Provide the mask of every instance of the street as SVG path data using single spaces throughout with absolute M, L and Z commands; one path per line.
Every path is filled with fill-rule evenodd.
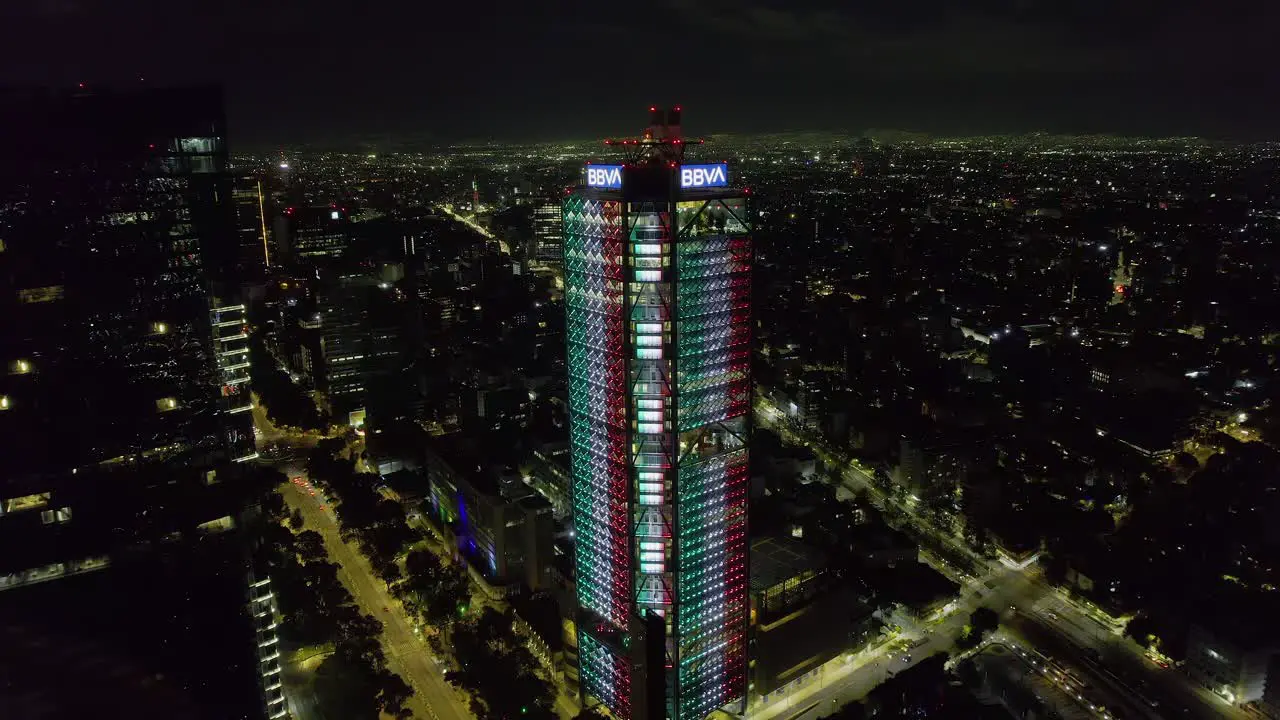
M 839 706 L 862 698 L 872 689 L 892 676 L 939 652 L 949 652 L 976 607 L 985 607 L 1006 615 L 1010 604 L 1027 601 L 1038 590 L 1015 570 L 1002 568 L 964 588 L 954 606 L 940 618 L 906 626 L 900 636 L 853 656 L 846 662 L 838 661 L 823 668 L 821 676 L 779 697 L 752 707 L 747 713 L 751 720 L 770 720 L 781 717 L 790 720 L 809 720 L 827 715 Z M 919 643 L 909 649 L 900 649 L 903 644 Z M 986 582 L 994 585 L 996 589 L 987 589 Z
M 302 514 L 306 528 L 318 531 L 323 537 L 330 556 L 341 568 L 340 576 L 360 607 L 383 624 L 383 644 L 387 657 L 389 669 L 401 676 L 416 692 L 407 705 L 417 718 L 437 720 L 470 720 L 471 715 L 459 693 L 444 680 L 442 669 L 436 665 L 427 648 L 372 568 L 355 546 L 342 541 L 339 536 L 337 523 L 330 508 L 322 508 L 322 495 L 311 496 L 305 488 L 289 482 L 281 491 L 289 508 L 298 510 Z
M 952 534 L 941 532 L 907 505 L 892 498 L 856 463 L 829 449 L 822 440 L 789 427 L 784 414 L 758 390 L 755 411 L 758 426 L 773 429 L 787 442 L 810 448 L 829 468 L 841 468 L 841 482 L 848 491 L 865 491 L 875 506 L 904 519 L 911 529 L 966 560 L 988 578 L 966 581 L 962 573 L 922 553 L 931 566 L 965 586 L 956 614 L 966 617 L 976 605 L 965 600 L 967 592 L 991 594 L 980 603 L 1006 616 L 1011 606 L 1024 618 L 1029 618 L 1073 648 L 1076 661 L 1095 651 L 1116 674 L 1131 696 L 1145 696 L 1147 706 L 1161 708 L 1156 717 L 1217 718 L 1246 718 L 1246 713 L 1191 683 L 1187 677 L 1175 669 L 1159 667 L 1145 656 L 1143 649 L 1122 635 L 1123 626 L 1066 596 L 1043 580 L 1034 561 L 1018 566 L 1006 560 L 992 560 L 980 556 Z M 874 687 L 857 674 L 837 684 L 849 686 L 849 698 L 862 697 L 851 688 Z M 800 700 L 787 707 L 805 707 Z M 823 714 L 818 707 L 811 712 L 816 715 Z M 834 687 L 832 695 L 843 690 Z
M 476 220 L 474 216 L 464 216 L 455 211 L 451 204 L 438 204 L 434 207 L 441 210 L 453 219 L 465 225 L 482 236 L 488 239 L 495 240 L 498 244 L 501 253 L 510 255 L 510 247 L 506 241 L 496 236 L 490 231 L 479 224 Z

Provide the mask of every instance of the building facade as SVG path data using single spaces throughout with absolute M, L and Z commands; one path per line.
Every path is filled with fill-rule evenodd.
M 753 542 L 750 586 L 753 653 L 751 664 L 751 702 L 769 702 L 822 675 L 830 663 L 852 649 L 860 647 L 875 636 L 872 609 L 858 602 L 851 591 L 830 575 L 824 555 L 799 541 L 782 537 L 767 537 Z
M 546 202 L 535 206 L 533 212 L 534 257 L 538 262 L 555 267 L 563 267 L 563 221 L 562 208 L 559 202 Z
M 261 284 L 265 279 L 267 271 L 273 264 L 266 221 L 266 200 L 262 179 L 253 175 L 240 175 L 233 180 L 233 198 L 235 209 L 236 234 L 239 253 L 238 263 L 241 282 L 245 284 Z
M 173 468 L 173 478 L 203 478 L 224 463 L 255 457 L 249 409 L 243 307 L 237 302 L 236 251 L 221 96 L 215 88 L 120 94 L 34 94 L 1 96 L 0 103 L 13 126 L 0 183 L 0 354 L 6 371 L 0 374 L 0 497 L 8 508 L 39 506 L 85 529 L 106 504 L 86 487 L 88 474 L 161 466 Z M 86 553 L 96 544 L 77 531 L 82 546 L 18 542 L 32 552 L 11 554 L 0 575 L 19 582 L 27 553 L 33 562 L 78 562 L 78 558 L 52 555 Z M 25 524 L 25 515 L 0 511 L 0 535 Z M 104 531 L 102 551 L 109 552 L 113 533 Z
M 451 545 L 483 581 L 482 591 L 495 596 L 517 593 L 524 589 L 538 591 L 546 589 L 550 582 L 549 572 L 554 555 L 552 544 L 554 525 L 552 507 L 548 501 L 528 491 L 511 493 L 510 483 L 503 483 L 502 470 L 477 463 L 475 454 L 450 443 L 442 443 L 426 451 L 426 471 L 429 487 L 425 508 L 439 525 Z
M 0 91 L 5 132 L 0 134 L 0 362 L 0 590 L 0 614 L 25 637 L 10 643 L 26 668 L 46 668 L 26 674 L 19 693 L 0 698 L 6 717 L 77 716 L 82 698 L 141 717 L 280 717 L 280 695 L 257 673 L 255 636 L 245 611 L 246 542 L 238 529 L 253 498 L 245 485 L 255 456 L 248 390 L 246 323 L 238 293 L 236 228 L 221 93 L 216 87 L 129 92 Z M 66 673 L 75 673 L 79 693 L 66 693 Z
M 1232 704 L 1242 704 L 1261 700 L 1271 683 L 1268 676 L 1273 657 L 1278 650 L 1265 633 L 1258 633 L 1244 623 L 1231 623 L 1215 628 L 1193 623 L 1188 633 L 1185 671 L 1190 678 L 1212 692 L 1216 693 Z
M 600 701 L 621 717 L 698 718 L 745 697 L 747 673 L 747 559 L 748 445 L 751 404 L 751 247 L 746 192 L 729 188 L 727 164 L 684 164 L 678 111 L 655 110 L 643 138 L 613 142 L 634 153 L 624 165 L 587 165 L 583 182 L 563 205 L 573 515 L 576 537 L 577 624 L 582 696 Z M 656 668 L 644 638 L 664 643 L 665 668 Z M 661 673 L 665 698 L 654 698 L 654 673 Z M 654 638 L 656 616 L 665 637 Z
M 345 208 L 339 208 L 335 205 L 286 207 L 284 215 L 290 258 L 295 263 L 310 264 L 341 258 L 348 250 L 351 242 L 350 227 L 350 218 Z

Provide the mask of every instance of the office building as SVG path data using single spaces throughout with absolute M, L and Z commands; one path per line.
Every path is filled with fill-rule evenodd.
M 1280 646 L 1271 632 L 1259 632 L 1246 621 L 1231 619 L 1217 621 L 1214 628 L 1207 624 L 1193 623 L 1188 632 L 1185 671 L 1192 680 L 1233 704 L 1243 704 L 1261 700 L 1272 683 L 1280 682 L 1280 678 L 1273 680 L 1268 677 L 1274 658 L 1280 651 Z M 1249 617 L 1250 612 L 1239 617 Z
M 235 211 L 235 227 L 238 252 L 238 270 L 242 284 L 261 284 L 265 279 L 267 269 L 271 267 L 273 253 L 270 247 L 266 219 L 266 198 L 262 179 L 252 175 L 240 175 L 233 179 L 233 200 Z
M 48 504 L 57 505 L 57 485 L 74 481 L 72 470 L 153 460 L 193 469 L 214 467 L 220 459 L 249 459 L 241 439 L 249 424 L 239 416 L 242 383 L 244 319 L 227 269 L 234 266 L 232 218 L 219 93 L 157 91 L 133 95 L 90 95 L 5 98 L 7 116 L 34 124 L 26 138 L 6 133 L 20 147 L 6 148 L 0 224 L 5 249 L 0 254 L 0 343 L 7 372 L 0 376 L 0 453 L 3 457 L 4 497 L 53 491 Z
M 872 638 L 875 625 L 871 608 L 863 605 L 828 572 L 826 558 L 817 550 L 791 538 L 771 537 L 753 541 L 751 549 L 751 612 L 753 643 L 751 666 L 751 696 L 767 703 L 826 672 L 829 663 Z
M 519 592 L 523 589 L 538 591 L 550 587 L 550 568 L 554 558 L 553 543 L 554 520 L 551 504 L 528 488 L 512 470 L 485 465 L 478 449 L 459 438 L 446 436 L 425 451 L 429 489 L 425 508 L 433 517 L 450 543 L 484 581 L 482 589 L 488 595 L 497 597 Z
M 678 110 L 654 110 L 644 137 L 609 142 L 625 154 L 624 163 L 585 166 L 582 184 L 565 200 L 563 208 L 571 453 L 574 511 L 581 690 L 585 702 L 600 701 L 619 717 L 699 718 L 745 697 L 747 672 L 747 544 L 748 444 L 751 404 L 751 247 L 746 192 L 729 187 L 727 164 L 686 164 Z M 655 637 L 654 615 L 661 617 L 666 668 L 654 667 L 641 636 Z M 665 708 L 653 707 L 653 673 L 664 674 Z
M 407 388 L 397 384 L 402 378 L 404 351 L 404 324 L 411 310 L 392 283 L 364 267 L 322 272 L 317 284 L 316 305 L 318 316 L 319 351 L 322 363 L 316 378 L 316 384 L 336 422 L 358 426 L 364 423 L 365 414 L 403 416 L 408 413 L 402 406 L 408 399 Z
M 535 206 L 533 214 L 534 259 L 543 264 L 559 267 L 563 266 L 563 224 L 562 209 L 559 202 L 547 202 Z
M 342 257 L 350 247 L 350 217 L 346 210 L 335 205 L 289 207 L 285 209 L 283 227 L 288 239 L 288 250 L 291 260 L 296 263 L 314 263 Z
M 0 98 L 6 129 L 0 138 L 0 317 L 0 547 L 0 614 L 24 635 L 10 643 L 24 660 L 60 647 L 52 670 L 25 678 L 0 697 L 15 717 L 72 713 L 80 695 L 126 714 L 193 717 L 247 717 L 263 709 L 254 669 L 253 634 L 242 611 L 249 581 L 248 563 L 234 531 L 246 502 L 232 482 L 256 455 L 248 406 L 246 327 L 235 274 L 237 249 L 221 95 L 215 88 L 121 93 L 4 92 Z

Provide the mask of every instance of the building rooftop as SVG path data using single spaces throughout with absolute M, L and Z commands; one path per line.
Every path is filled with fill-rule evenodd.
M 382 481 L 405 501 L 411 502 L 425 497 L 428 489 L 428 481 L 424 472 L 402 469 L 382 476 Z
M 797 540 L 783 537 L 768 537 L 754 541 L 751 546 L 750 567 L 750 589 L 752 593 L 762 592 L 790 578 L 807 571 L 817 572 L 826 567 L 826 557 L 822 552 Z

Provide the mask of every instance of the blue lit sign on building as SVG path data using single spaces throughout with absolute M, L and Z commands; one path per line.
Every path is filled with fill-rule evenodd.
M 589 187 L 609 189 L 620 189 L 622 185 L 621 165 L 591 165 L 586 167 L 586 185 Z
M 680 169 L 680 185 L 682 189 L 690 188 L 723 187 L 728 185 L 727 172 L 727 163 L 716 163 L 714 164 L 690 165 L 683 165 Z

